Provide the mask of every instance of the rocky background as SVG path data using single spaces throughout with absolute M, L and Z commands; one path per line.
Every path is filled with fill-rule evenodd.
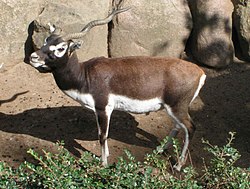
M 56 0 L 52 1 L 46 0 L 0 0 L 0 29 L 1 33 L 0 42 L 0 59 L 1 71 L 9 69 L 21 61 L 27 61 L 27 58 L 34 48 L 39 48 L 47 34 L 45 27 L 47 23 L 54 24 L 59 27 L 65 32 L 76 32 L 83 28 L 85 24 L 92 20 L 106 17 L 113 6 L 120 4 L 124 7 L 132 7 L 129 11 L 118 15 L 109 25 L 101 26 L 92 29 L 89 33 L 83 40 L 82 48 L 78 51 L 79 59 L 84 60 L 98 56 L 108 56 L 113 57 L 133 55 L 168 56 L 181 58 L 187 55 L 200 64 L 218 68 L 224 67 L 233 62 L 234 56 L 244 61 L 250 61 L 250 1 L 246 0 L 159 0 L 155 1 L 141 0 L 134 1 L 132 0 L 104 0 L 100 1 L 92 0 Z
M 219 146 L 226 144 L 226 139 L 231 131 L 236 132 L 236 138 L 233 145 L 243 157 L 236 163 L 241 167 L 249 168 L 250 158 L 250 89 L 249 85 L 250 73 L 250 60 L 249 44 L 250 40 L 250 0 L 244 0 L 150 0 L 123 0 L 122 7 L 132 7 L 129 11 L 120 14 L 109 24 L 93 28 L 82 40 L 83 44 L 78 53 L 80 60 L 84 60 L 98 56 L 119 56 L 136 55 L 167 56 L 187 58 L 201 65 L 207 76 L 206 83 L 190 109 L 190 114 L 197 128 L 195 134 L 190 144 L 191 164 L 198 168 L 204 166 L 203 158 L 209 162 L 209 154 L 203 150 L 204 146 L 201 142 L 202 137 Z M 79 32 L 89 21 L 106 17 L 113 6 L 122 0 L 28 0 L 0 0 L 0 135 L 0 161 L 5 161 L 15 166 L 25 161 L 32 161 L 31 157 L 27 154 L 27 150 L 31 148 L 42 154 L 42 149 L 52 152 L 56 150 L 54 143 L 58 141 L 65 141 L 65 147 L 73 154 L 79 157 L 82 152 L 87 150 L 99 156 L 100 150 L 94 113 L 86 111 L 77 103 L 68 97 L 59 90 L 51 74 L 41 74 L 29 65 L 23 63 L 35 48 L 39 48 L 48 34 L 46 30 L 48 22 L 62 28 L 64 32 Z M 123 150 L 128 149 L 138 160 L 142 161 L 145 154 L 152 151 L 173 127 L 170 120 L 162 110 L 146 116 L 116 112 L 112 116 L 109 139 L 110 154 L 109 163 L 115 162 L 118 157 L 124 155 Z M 226 69 L 214 69 L 222 67 Z M 179 139 L 184 135 L 180 134 Z

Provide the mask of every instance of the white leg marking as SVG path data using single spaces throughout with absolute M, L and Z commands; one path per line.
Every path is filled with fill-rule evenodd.
M 107 127 L 105 135 L 106 141 L 105 139 L 104 148 L 105 153 L 104 151 L 104 153 L 106 157 L 106 159 L 109 155 L 108 140 L 107 142 L 109 130 L 110 118 L 114 108 L 113 105 L 114 104 L 110 104 L 106 106 L 106 110 L 104 111 L 106 111 L 107 119 Z
M 189 142 L 189 137 L 188 130 L 185 125 L 181 122 L 180 121 L 173 113 L 170 107 L 169 106 L 165 104 L 164 106 L 168 113 L 173 119 L 176 123 L 176 128 L 177 130 L 181 128 L 184 130 L 185 136 L 185 140 L 181 155 L 179 158 L 178 162 L 176 163 L 178 164 L 173 167 L 177 170 L 180 171 L 181 167 L 185 164 L 185 159 L 188 148 Z M 175 129 L 173 129 L 170 134 L 170 135 L 174 133 L 171 133 L 176 131 L 172 131 Z M 166 145 L 166 146 L 169 145 L 169 141 Z
M 106 114 L 107 118 L 107 124 L 106 133 L 104 133 L 104 144 L 101 144 L 101 146 L 102 162 L 103 166 L 107 166 L 108 164 L 107 157 L 108 159 L 109 154 L 109 150 L 108 143 L 107 138 L 108 140 L 108 135 L 109 129 L 110 119 L 113 109 L 113 102 L 112 104 L 108 104 L 105 109 Z M 98 120 L 98 116 L 96 112 L 96 116 L 98 128 L 98 133 L 100 137 L 102 133 Z
M 176 117 L 174 116 L 170 107 L 166 105 L 164 105 L 165 109 L 170 117 L 175 121 L 175 128 L 173 128 L 170 132 L 169 136 L 169 140 L 165 146 L 164 145 L 164 149 L 170 148 L 169 147 L 171 144 L 172 146 L 172 138 L 176 137 L 176 136 L 181 128 L 179 125 L 179 124 Z
M 103 166 L 107 166 L 108 163 L 107 162 L 106 147 L 107 144 L 106 143 L 107 140 L 106 139 L 104 145 L 101 144 L 101 156 L 102 164 Z M 98 131 L 98 138 L 100 141 L 101 134 L 102 132 L 99 124 L 98 117 L 97 113 L 95 112 L 96 119 Z

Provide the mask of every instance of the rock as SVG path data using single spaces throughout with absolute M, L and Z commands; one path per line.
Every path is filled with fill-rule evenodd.
M 101 19 L 107 16 L 109 9 L 109 0 L 96 1 L 90 0 L 83 1 L 74 0 L 70 1 L 64 0 L 55 0 L 52 2 L 45 0 L 20 0 L 16 1 L 12 0 L 2 0 L 0 3 L 0 24 L 1 35 L 0 40 L 0 65 L 2 65 L 1 72 L 8 70 L 17 64 L 23 61 L 28 61 L 29 54 L 33 51 L 31 41 L 31 37 L 33 24 L 31 24 L 33 20 L 37 19 L 46 24 L 49 22 L 53 22 L 66 31 L 78 31 L 88 22 L 95 19 Z M 93 28 L 87 36 L 83 40 L 83 44 L 82 48 L 78 50 L 79 59 L 88 59 L 97 56 L 107 56 L 107 38 L 108 30 L 106 25 L 94 28 Z M 43 41 L 46 34 L 43 34 L 41 41 Z M 74 17 L 78 21 L 72 21 Z M 65 12 L 62 10 L 68 10 Z M 54 10 L 55 12 L 50 12 Z M 54 9 L 57 7 L 57 10 Z
M 234 27 L 237 31 L 240 47 L 245 60 L 250 61 L 250 13 L 250 1 L 246 0 L 211 0 L 207 1 L 201 0 L 166 0 L 152 1 L 142 0 L 138 1 L 126 0 L 121 7 L 132 7 L 129 11 L 119 14 L 115 19 L 108 29 L 107 25 L 95 27 L 82 39 L 83 43 L 82 47 L 78 50 L 79 60 L 85 60 L 99 56 L 107 56 L 116 57 L 132 55 L 166 56 L 177 57 L 181 57 L 185 49 L 190 51 L 194 58 L 201 63 L 213 67 L 223 67 L 229 64 L 233 60 L 234 50 L 231 39 L 232 33 L 232 22 L 233 2 L 234 4 Z M 49 22 L 58 26 L 65 32 L 78 32 L 90 21 L 97 19 L 101 19 L 107 16 L 112 4 L 122 0 L 104 0 L 100 1 L 86 0 L 84 2 L 77 0 L 56 0 L 52 1 L 44 0 L 20 0 L 16 1 L 12 0 L 2 0 L 0 3 L 0 28 L 1 32 L 0 43 L 0 60 L 1 72 L 11 68 L 24 60 L 27 61 L 30 54 L 33 50 L 31 41 L 33 40 L 35 48 L 39 48 L 43 43 L 45 38 L 48 34 L 43 26 Z M 37 24 L 31 24 L 33 20 L 37 20 Z M 33 26 L 36 30 L 33 36 Z M 188 45 L 186 47 L 186 42 L 189 37 Z M 193 28 L 190 39 L 189 36 L 192 28 Z
M 209 66 L 218 68 L 225 67 L 233 61 L 234 53 L 233 43 L 231 38 L 232 34 L 232 19 L 233 5 L 231 0 L 211 0 L 207 1 L 201 0 L 189 0 L 189 2 L 193 18 L 194 24 L 192 35 L 191 33 L 190 43 L 188 47 L 190 49 L 194 59 L 203 64 Z
M 245 0 L 243 1 L 239 1 L 235 2 L 235 10 L 233 16 L 234 22 L 234 26 L 236 30 L 239 42 L 241 54 L 242 58 L 247 61 L 250 61 L 250 2 L 249 0 Z
M 33 43 L 35 49 L 40 48 L 43 44 L 45 38 L 49 35 L 48 28 L 48 23 L 53 24 L 57 27 L 61 28 L 63 33 L 71 33 L 78 32 L 90 21 L 97 19 L 102 19 L 106 17 L 108 13 L 109 6 L 108 1 L 101 1 L 97 7 L 93 6 L 91 10 L 87 7 L 85 3 L 78 4 L 77 0 L 67 4 L 59 3 L 50 3 L 45 6 L 42 13 L 37 17 L 34 23 L 34 33 L 32 37 Z M 78 57 L 80 61 L 89 59 L 98 56 L 107 56 L 107 40 L 108 32 L 107 25 L 97 27 L 93 28 L 81 41 L 83 41 L 82 47 L 77 51 Z M 95 13 L 96 14 L 91 14 L 91 11 Z M 76 10 L 79 9 L 79 12 Z
M 185 0 L 165 1 L 157 1 L 139 0 L 141 1 L 126 0 L 122 7 L 132 7 L 128 11 L 118 15 L 116 20 L 113 21 L 113 27 L 110 32 L 109 51 L 109 55 L 112 57 L 135 55 L 163 56 L 180 57 L 184 50 L 186 41 L 188 38 L 191 31 L 192 25 L 191 13 L 190 13 L 187 2 Z
M 31 1 L 23 0 L 14 1 L 12 0 L 4 0 L 0 2 L 0 29 L 1 33 L 0 42 L 0 64 L 3 65 L 2 69 L 6 70 L 10 69 L 18 63 L 22 62 L 24 58 L 25 42 L 28 35 L 28 26 L 30 22 L 34 19 L 41 10 L 40 9 L 43 0 L 29 0 Z

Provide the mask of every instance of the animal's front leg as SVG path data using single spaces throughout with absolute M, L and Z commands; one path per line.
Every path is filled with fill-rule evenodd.
M 107 159 L 109 155 L 108 143 L 107 142 L 109 128 L 110 114 L 112 114 L 104 110 L 97 110 L 96 113 L 98 129 L 98 133 L 99 141 L 101 146 L 102 162 L 103 165 L 106 166 L 108 165 Z

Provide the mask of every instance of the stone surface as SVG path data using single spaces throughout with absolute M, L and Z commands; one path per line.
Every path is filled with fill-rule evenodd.
M 234 26 L 237 31 L 239 39 L 235 45 L 240 46 L 242 51 L 243 59 L 249 61 L 250 57 L 250 31 L 249 16 L 250 2 L 246 0 L 211 0 L 207 1 L 199 0 L 162 0 L 154 1 L 140 0 L 136 1 L 130 0 L 126 0 L 121 7 L 132 7 L 129 11 L 119 14 L 112 23 L 114 24 L 99 26 L 94 28 L 82 39 L 83 43 L 82 47 L 78 51 L 79 59 L 83 61 L 93 57 L 102 56 L 108 56 L 115 57 L 133 55 L 166 56 L 177 57 L 181 57 L 185 49 L 190 51 L 194 58 L 201 63 L 213 67 L 223 67 L 227 65 L 232 61 L 234 53 L 234 49 L 231 38 L 232 34 L 232 21 L 233 3 L 234 5 Z M 32 21 L 37 20 L 40 29 L 49 22 L 61 28 L 65 32 L 78 32 L 84 25 L 90 21 L 106 17 L 114 2 L 120 2 L 120 0 L 104 0 L 100 1 L 90 0 L 85 0 L 84 3 L 80 0 L 56 0 L 52 1 L 44 0 L 0 0 L 0 44 L 0 73 L 10 69 L 18 63 L 22 62 L 23 60 L 28 61 L 29 54 L 33 51 L 32 44 L 32 32 L 33 26 Z M 37 47 L 42 45 L 45 37 L 49 34 L 40 31 L 34 33 L 33 38 Z M 189 38 L 192 28 L 193 31 L 186 47 L 186 42 Z
M 207 1 L 199 0 L 190 0 L 190 6 L 192 13 L 194 22 L 194 26 L 189 46 L 192 52 L 193 57 L 198 61 L 203 64 L 213 67 L 218 67 L 216 68 L 224 67 L 231 63 L 233 59 L 234 54 L 234 50 L 231 37 L 232 35 L 232 19 L 233 5 L 230 0 L 211 0 Z
M 64 0 L 54 0 L 53 2 L 46 0 L 2 0 L 0 3 L 0 28 L 1 32 L 0 37 L 0 66 L 2 66 L 0 71 L 9 70 L 18 63 L 22 62 L 26 58 L 27 58 L 32 51 L 31 47 L 32 21 L 36 19 L 43 24 L 47 24 L 48 22 L 56 24 L 66 32 L 75 32 L 82 28 L 87 23 L 95 19 L 101 19 L 106 17 L 108 13 L 110 4 L 109 0 L 95 1 L 91 0 L 87 0 L 83 2 L 80 0 L 74 0 L 70 1 Z M 108 31 L 107 26 L 101 26 L 92 29 L 90 33 L 83 39 L 83 44 L 82 48 L 78 50 L 79 59 L 84 60 L 97 56 L 107 56 L 107 37 Z M 39 40 L 43 41 L 46 34 L 41 34 L 43 37 Z M 76 20 L 72 19 L 76 17 Z
M 8 70 L 19 62 L 23 61 L 24 55 L 25 42 L 28 35 L 28 28 L 29 24 L 38 14 L 41 10 L 42 2 L 44 1 L 38 0 L 29 0 L 31 1 L 23 0 L 17 0 L 19 1 L 11 0 L 0 0 L 0 32 L 1 30 L 0 39 L 0 65 L 3 64 L 2 70 Z
M 185 48 L 185 44 L 192 27 L 192 21 L 190 12 L 186 0 L 161 0 L 157 1 L 139 0 L 141 1 L 126 0 L 122 7 L 131 7 L 130 10 L 119 15 L 117 19 L 113 21 L 113 28 L 111 31 L 109 52 L 111 57 L 115 57 L 133 55 L 167 56 L 176 57 L 180 57 Z
M 49 34 L 45 29 L 49 23 L 53 24 L 58 27 L 61 28 L 63 33 L 71 33 L 78 32 L 90 21 L 97 19 L 102 19 L 106 17 L 108 13 L 109 5 L 108 0 L 100 2 L 97 6 L 93 5 L 91 9 L 85 4 L 74 1 L 70 3 L 64 3 L 50 3 L 45 6 L 42 13 L 36 19 L 37 23 L 35 29 L 36 30 L 32 36 L 35 47 L 39 48 L 44 42 L 44 40 Z M 82 47 L 78 50 L 77 54 L 80 61 L 89 59 L 98 56 L 107 56 L 107 42 L 108 30 L 107 25 L 104 25 L 93 28 L 84 38 L 79 40 L 83 42 Z M 95 14 L 90 13 L 95 10 Z
M 234 20 L 234 25 L 236 29 L 239 42 L 240 46 L 241 54 L 242 58 L 247 61 L 250 61 L 250 1 L 246 0 L 244 1 L 239 1 L 235 2 Z

